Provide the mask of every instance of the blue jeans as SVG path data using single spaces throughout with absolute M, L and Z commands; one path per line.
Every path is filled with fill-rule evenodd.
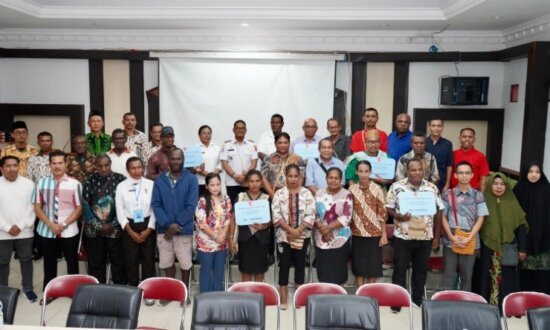
M 205 252 L 197 250 L 198 257 L 201 267 L 199 277 L 199 287 L 201 293 L 213 291 L 224 291 L 223 284 L 225 266 L 225 262 L 227 255 L 227 250 L 225 250 L 214 252 Z

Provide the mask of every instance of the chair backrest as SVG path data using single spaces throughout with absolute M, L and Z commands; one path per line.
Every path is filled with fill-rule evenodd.
M 529 327 L 530 330 L 545 330 L 550 329 L 550 307 L 543 307 L 539 308 L 531 309 L 527 311 L 527 315 Z
M 306 306 L 308 297 L 315 294 L 335 294 L 348 295 L 345 289 L 338 285 L 330 283 L 323 283 L 310 283 L 302 285 L 297 289 L 294 295 L 294 309 Z
M 373 283 L 369 284 L 365 284 L 358 288 L 355 295 L 361 296 L 365 296 L 375 298 L 378 302 L 378 306 L 391 307 L 406 307 L 410 308 L 412 305 L 410 296 L 407 290 L 400 286 L 394 284 L 388 283 Z
M 487 301 L 481 296 L 472 292 L 456 290 L 445 290 L 435 293 L 431 298 L 431 300 L 444 301 L 469 301 L 474 302 L 487 303 Z
M 59 276 L 49 281 L 44 290 L 43 298 L 45 302 L 49 298 L 61 298 L 59 297 L 73 298 L 77 288 L 83 284 L 99 284 L 98 280 L 94 277 L 89 275 L 74 274 L 72 275 L 65 275 Z M 40 324 L 44 326 L 45 324 L 45 319 L 46 303 L 42 303 L 41 319 Z
M 0 300 L 2 303 L 3 320 L 4 324 L 9 324 L 9 325 L 13 324 L 18 299 L 19 295 L 19 289 L 4 286 L 0 286 Z
M 306 330 L 336 329 L 357 329 L 380 330 L 380 321 L 378 304 L 375 299 L 368 297 L 342 295 L 337 297 L 333 295 L 318 294 L 310 296 L 307 301 L 306 318 Z
M 265 309 L 264 298 L 259 294 L 253 293 L 231 292 L 209 292 L 194 296 L 194 305 L 192 317 L 191 329 L 198 330 L 233 329 L 242 328 L 252 330 L 261 330 L 265 329 Z
M 525 315 L 528 309 L 542 307 L 550 307 L 550 296 L 542 293 L 536 292 L 516 292 L 508 295 L 504 298 L 502 306 L 503 310 L 504 317 L 521 317 Z
M 438 301 L 431 300 L 423 302 L 422 309 L 422 330 L 445 330 L 468 329 L 501 330 L 502 328 L 498 307 L 490 304 L 467 301 Z
M 241 282 L 233 284 L 230 288 L 229 286 L 228 292 L 244 292 L 255 293 L 263 295 L 264 299 L 264 304 L 267 306 L 278 306 L 280 301 L 279 294 L 276 288 L 268 283 L 256 282 Z
M 81 285 L 77 290 L 72 301 L 69 314 L 66 325 L 68 327 L 133 329 L 137 328 L 138 318 L 142 296 L 142 289 L 129 286 L 117 285 L 98 284 L 96 285 Z
M 143 290 L 143 299 L 149 299 L 175 301 L 185 303 L 188 294 L 187 289 L 185 285 L 182 281 L 172 278 L 164 277 L 152 277 L 154 278 L 149 278 L 141 282 L 138 287 Z

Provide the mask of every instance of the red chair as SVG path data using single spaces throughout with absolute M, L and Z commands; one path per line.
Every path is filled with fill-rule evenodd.
M 409 317 L 410 329 L 413 329 L 413 324 L 412 303 L 411 298 L 407 290 L 400 286 L 390 283 L 372 283 L 370 284 L 365 284 L 358 288 L 356 292 L 356 296 L 362 296 L 371 297 L 377 299 L 379 306 L 384 307 L 407 307 L 409 310 Z
M 263 295 L 264 299 L 264 304 L 267 306 L 276 306 L 277 310 L 277 329 L 280 329 L 280 299 L 279 294 L 276 288 L 270 284 L 259 282 L 239 282 L 231 286 L 228 290 L 228 292 L 240 292 L 257 293 Z
M 45 317 L 47 301 L 50 298 L 59 298 L 64 297 L 72 299 L 79 285 L 84 284 L 98 284 L 99 282 L 95 277 L 87 275 L 73 274 L 75 275 L 67 275 L 59 276 L 51 280 L 46 286 L 43 295 L 43 301 L 41 315 L 40 326 L 46 326 L 45 321 Z
M 185 306 L 188 292 L 185 284 L 181 281 L 173 278 L 163 277 L 152 277 L 154 278 L 149 278 L 141 282 L 138 287 L 143 290 L 143 299 L 145 299 L 175 301 L 182 303 L 182 313 L 180 323 L 180 329 L 183 330 L 184 326 Z M 137 329 L 155 329 L 150 327 L 140 327 Z
M 528 309 L 536 308 L 541 307 L 550 307 L 550 295 L 542 293 L 536 292 L 517 292 L 509 294 L 505 297 L 503 301 L 502 308 L 504 316 L 505 324 L 505 328 L 508 329 L 508 326 L 506 320 L 509 317 L 519 317 L 525 316 Z
M 444 301 L 469 301 L 474 302 L 487 303 L 487 301 L 481 296 L 472 292 L 456 290 L 445 290 L 435 293 L 431 298 L 431 300 Z
M 294 294 L 293 305 L 293 324 L 294 330 L 298 329 L 297 328 L 296 312 L 297 308 L 303 307 L 307 305 L 307 300 L 310 295 L 323 294 L 348 295 L 345 289 L 338 285 L 330 283 L 308 283 L 303 285 L 302 285 L 296 290 Z

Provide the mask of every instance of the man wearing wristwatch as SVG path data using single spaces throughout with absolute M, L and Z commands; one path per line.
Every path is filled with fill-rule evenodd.
M 49 158 L 49 163 L 52 175 L 39 180 L 32 196 L 35 212 L 40 221 L 37 228 L 37 232 L 40 237 L 44 259 L 44 275 L 43 288 L 51 280 L 57 276 L 57 250 L 61 249 L 66 261 L 68 274 L 79 274 L 77 252 L 79 240 L 77 222 L 82 212 L 81 199 L 81 186 L 80 182 L 66 174 L 67 163 L 66 156 L 62 151 L 57 150 L 50 153 Z

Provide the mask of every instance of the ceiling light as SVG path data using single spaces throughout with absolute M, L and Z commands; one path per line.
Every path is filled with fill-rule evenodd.
M 250 26 L 250 24 L 248 23 L 241 23 L 240 27 L 241 25 L 241 27 L 245 27 L 245 28 Z
M 504 18 L 501 16 L 494 16 L 493 18 L 496 20 L 500 20 Z

